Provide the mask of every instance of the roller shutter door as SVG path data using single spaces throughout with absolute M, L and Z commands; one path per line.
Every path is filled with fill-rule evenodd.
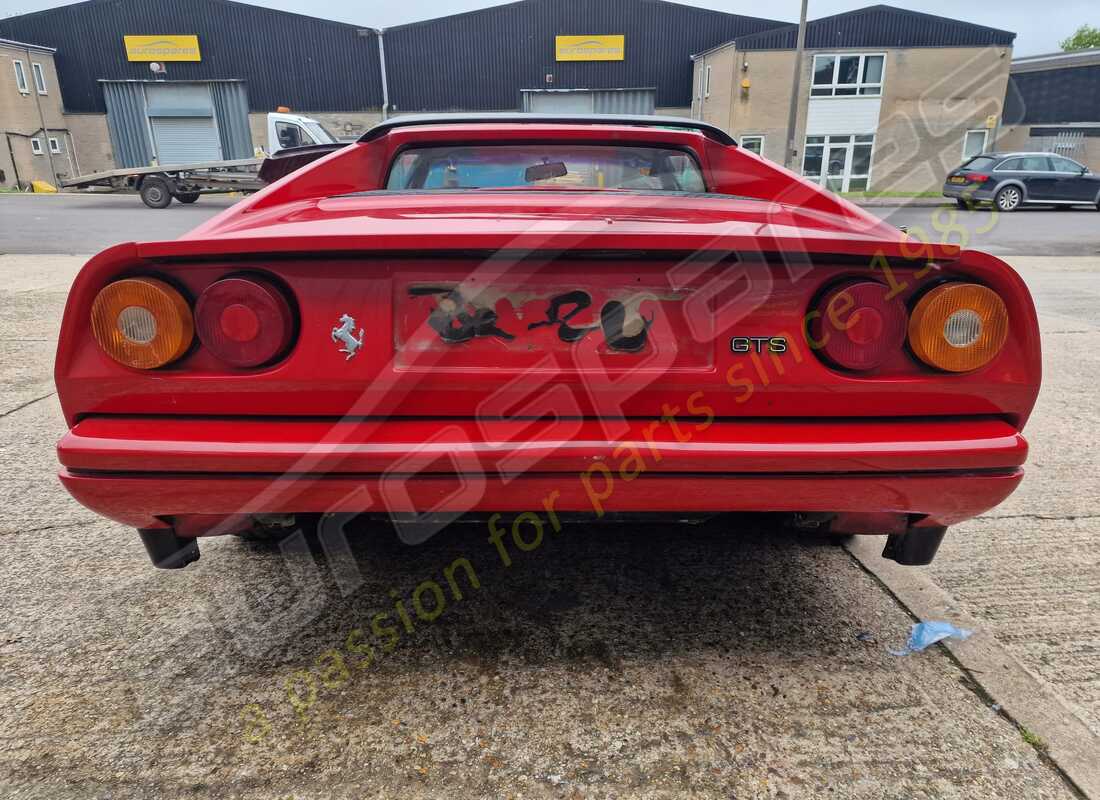
M 222 156 L 219 138 L 212 117 L 152 117 L 151 122 L 158 161 L 160 165 L 195 163 L 220 160 Z
M 214 106 L 209 85 L 204 83 L 165 83 L 145 84 L 146 103 L 156 157 L 160 165 L 180 164 L 220 160 L 223 156 L 214 113 Z
M 554 114 L 582 114 L 591 113 L 610 114 L 651 115 L 655 113 L 656 90 L 652 89 L 623 89 L 619 90 L 523 90 L 523 110 L 528 112 Z

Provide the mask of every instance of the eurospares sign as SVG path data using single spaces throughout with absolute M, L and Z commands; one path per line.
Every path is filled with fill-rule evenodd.
M 625 45 L 625 35 L 557 35 L 555 39 L 556 61 L 624 61 Z
M 202 60 L 197 35 L 124 35 L 124 42 L 128 62 L 162 62 L 181 61 L 198 62 Z

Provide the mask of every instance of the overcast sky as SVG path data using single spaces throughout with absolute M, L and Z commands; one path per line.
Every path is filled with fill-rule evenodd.
M 1100 27 L 1100 2 L 1093 0 L 1009 0 L 961 3 L 957 0 L 889 0 L 891 5 L 959 19 L 1016 32 L 1015 55 L 1029 55 L 1059 51 L 1058 41 L 1067 37 L 1082 24 L 1087 23 Z M 498 4 L 484 0 L 267 0 L 256 4 L 371 27 L 387 27 Z M 762 16 L 796 22 L 801 0 L 724 0 L 681 0 L 688 4 L 752 16 Z M 810 18 L 821 17 L 874 4 L 872 0 L 809 0 Z M 0 0 L 0 17 L 69 4 L 64 0 Z

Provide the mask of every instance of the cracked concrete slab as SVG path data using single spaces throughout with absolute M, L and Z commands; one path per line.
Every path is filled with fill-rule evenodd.
M 998 638 L 1026 667 L 1058 692 L 1096 735 L 1100 736 L 1100 554 L 1095 546 L 1100 534 L 1100 485 L 1095 478 L 1100 472 L 1100 408 L 1095 389 L 1100 383 L 1100 263 L 1092 259 L 1074 260 L 1017 257 L 1009 259 L 1029 284 L 1037 303 L 1044 348 L 1044 381 L 1038 404 L 1025 433 L 1032 446 L 1022 485 L 1005 503 L 981 518 L 953 528 L 930 571 L 932 577 Z
M 52 364 L 68 287 L 86 258 L 77 256 L 59 256 L 35 257 L 0 255 L 0 276 L 4 277 L 0 291 L 0 417 L 53 394 Z

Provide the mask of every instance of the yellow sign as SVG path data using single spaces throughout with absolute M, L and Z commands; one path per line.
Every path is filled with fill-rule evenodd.
M 625 35 L 557 35 L 555 39 L 557 61 L 624 61 L 625 45 Z
M 138 36 L 126 35 L 124 38 L 127 60 L 133 62 L 159 62 L 182 61 L 197 62 L 201 61 L 198 39 L 197 35 L 142 35 Z

